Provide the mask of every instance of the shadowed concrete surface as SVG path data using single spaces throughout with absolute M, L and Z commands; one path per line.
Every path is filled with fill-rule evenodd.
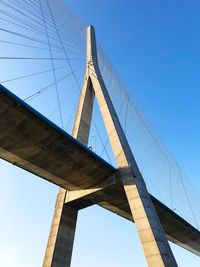
M 53 267 L 70 266 L 73 247 L 75 233 L 78 211 L 76 208 L 73 208 L 68 205 L 63 205 L 65 200 L 66 190 L 60 189 L 57 199 L 52 224 L 46 251 L 43 264 L 42 266 L 45 267 L 51 266 Z
M 47 180 L 68 190 L 92 187 L 101 182 L 107 177 L 115 171 L 115 169 L 71 136 L 52 123 L 3 87 L 2 85 L 0 88 L 0 157 Z
M 4 159 L 45 179 L 68 190 L 75 190 L 92 188 L 96 188 L 117 171 L 109 164 L 72 137 L 63 131 L 25 103 L 7 90 L 7 89 L 0 85 L 0 158 Z M 165 232 L 169 240 L 185 248 L 200 256 L 200 232 L 152 196 L 153 203 Z M 93 191 L 78 199 L 73 199 L 69 204 L 76 209 L 80 209 L 94 204 L 98 204 L 103 207 L 129 220 L 132 220 L 132 216 L 123 187 L 119 182 L 117 182 L 101 190 Z

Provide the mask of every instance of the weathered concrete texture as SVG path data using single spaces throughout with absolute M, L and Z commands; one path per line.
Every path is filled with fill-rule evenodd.
M 57 199 L 56 204 L 54 215 L 48 242 L 45 256 L 44 258 L 43 267 L 70 267 L 74 238 L 76 225 L 78 210 L 71 207 L 66 204 L 64 206 L 66 194 L 66 190 L 60 189 Z
M 69 205 L 78 209 L 83 209 L 92 205 L 97 204 L 106 209 L 126 219 L 134 222 L 134 221 L 123 185 L 119 182 L 116 182 L 105 187 L 101 190 L 93 190 L 81 190 L 80 192 L 74 191 L 70 192 L 68 201 Z M 173 211 L 167 207 L 151 195 L 150 196 L 161 223 L 168 240 L 182 247 L 199 256 L 200 256 L 200 232 Z
M 173 211 L 167 207 L 151 195 L 150 196 L 160 221 L 168 240 L 192 252 L 199 256 L 200 256 L 200 232 L 195 228 L 179 216 Z M 87 198 L 87 203 L 89 203 L 89 200 L 95 203 L 99 203 L 99 205 L 127 219 L 127 220 L 134 221 L 134 219 L 131 212 L 130 207 L 127 201 L 127 197 L 122 185 L 120 184 L 113 185 L 105 189 L 97 194 Z
M 58 235 L 60 226 L 63 222 L 62 218 L 61 220 L 64 205 L 65 201 L 66 194 L 66 190 L 64 189 L 60 189 L 58 194 L 57 196 L 55 208 L 50 232 L 48 241 L 45 255 L 43 265 L 43 267 L 48 267 L 52 266 L 52 264 L 53 256 L 56 245 Z
M 116 170 L 111 166 L 73 138 L 32 109 L 32 108 L 16 97 L 6 89 L 0 85 L 0 158 L 4 159 L 59 186 L 71 190 L 82 189 L 92 187 L 96 184 L 102 181 Z
M 69 206 L 67 202 L 69 198 L 69 192 L 61 188 L 58 194 L 56 202 L 55 211 L 53 219 L 48 242 L 45 255 L 43 267 L 70 267 L 72 254 L 76 223 L 78 209 Z M 80 97 L 73 129 L 73 137 L 80 141 L 82 144 L 87 145 L 89 137 L 93 104 L 93 92 L 91 86 L 91 82 L 88 80 L 84 80 L 84 81 Z M 82 178 L 81 173 L 79 178 Z
M 125 136 L 99 70 L 97 59 L 95 36 L 93 28 L 89 26 L 87 34 L 88 43 L 87 48 L 87 68 L 80 98 L 73 133 L 74 137 L 79 139 L 83 144 L 87 145 L 91 120 L 94 93 L 95 93 L 110 141 L 118 166 L 117 172 L 114 168 L 64 132 L 5 89 L 0 85 L 0 157 L 42 177 L 64 188 L 59 191 L 53 220 L 43 267 L 69 267 L 70 264 L 78 210 L 93 204 L 97 204 L 123 217 L 135 222 L 149 267 L 177 266 L 164 232 L 167 234 L 168 239 L 196 253 L 200 253 L 200 233 L 194 228 L 157 200 L 148 194 L 145 184 Z M 65 189 L 73 191 L 67 198 Z
M 176 267 L 177 265 L 174 257 L 168 243 L 150 197 L 148 193 L 143 179 L 122 128 L 105 85 L 99 69 L 96 48 L 95 34 L 93 27 L 89 27 L 87 33 L 88 40 L 87 44 L 91 52 L 91 59 L 89 73 L 102 116 L 117 164 L 122 182 L 124 184 L 124 188 L 133 218 L 135 222 L 143 248 L 149 267 Z M 145 236 L 150 239 L 146 241 L 144 238 L 144 229 L 145 231 Z M 137 203 L 137 211 L 135 207 Z
M 89 136 L 91 121 L 93 106 L 94 91 L 92 90 L 92 86 L 90 78 L 86 79 L 84 79 L 82 90 L 81 92 L 78 106 L 74 125 L 73 133 L 72 135 L 83 144 L 87 146 Z
M 144 251 L 147 261 L 149 266 L 155 266 L 153 267 L 161 266 L 165 266 L 169 267 L 178 266 L 175 264 L 175 260 L 168 242 L 166 242 L 166 237 L 155 210 L 152 204 L 152 202 L 148 193 L 145 189 L 145 187 L 142 183 L 138 183 L 135 179 L 124 182 L 124 188 L 128 201 L 136 226 Z

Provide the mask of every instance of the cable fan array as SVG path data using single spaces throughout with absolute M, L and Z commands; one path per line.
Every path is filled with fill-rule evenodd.
M 198 203 L 200 203 L 200 196 L 193 186 L 190 183 L 187 177 L 177 162 L 162 141 L 156 132 L 152 128 L 147 119 L 137 105 L 133 95 L 133 91 L 128 89 L 124 84 L 119 75 L 108 59 L 100 45 L 98 45 L 98 60 L 102 76 L 106 85 L 115 108 L 117 112 L 124 131 L 135 157 L 138 165 L 146 183 L 149 192 L 163 203 L 197 228 L 200 229 L 200 209 Z
M 85 27 L 81 23 L 71 12 L 63 1 L 55 0 L 19 0 L 15 1 L 11 0 L 0 0 L 0 19 L 1 23 L 0 30 L 1 34 L 0 43 L 0 60 L 1 70 L 0 83 L 5 86 L 46 116 L 52 120 L 64 129 L 71 131 L 73 124 L 73 119 L 79 96 L 80 88 L 79 80 L 81 84 L 82 82 L 85 65 Z
M 0 0 L 0 19 L 1 23 L 0 30 L 1 34 L 0 43 L 0 65 L 1 69 L 0 82 L 2 84 L 66 131 L 71 134 L 85 70 L 86 28 L 70 10 L 62 0 Z M 198 205 L 200 197 L 191 185 L 183 171 L 148 122 L 136 103 L 131 90 L 127 89 L 114 68 L 105 55 L 102 48 L 98 44 L 98 59 L 101 73 L 125 133 L 148 188 L 149 192 L 174 211 L 200 230 L 200 209 Z M 112 164 L 116 165 L 96 99 L 94 101 L 89 147 Z

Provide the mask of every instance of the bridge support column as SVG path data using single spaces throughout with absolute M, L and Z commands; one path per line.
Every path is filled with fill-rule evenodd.
M 137 182 L 132 179 L 129 180 L 124 182 L 124 188 L 130 208 L 136 226 L 143 248 L 144 253 L 149 267 L 177 267 L 177 265 L 174 257 L 168 242 L 167 242 L 165 234 L 161 224 L 160 223 L 158 217 L 154 208 L 152 202 L 143 182 Z
M 66 196 L 66 190 L 60 188 L 57 198 L 54 215 L 48 242 L 46 251 L 43 264 L 43 267 L 70 267 L 71 260 L 74 240 L 76 224 L 77 218 L 78 210 L 72 208 L 65 202 Z
M 135 222 L 149 267 L 177 267 L 177 264 L 173 255 L 159 219 L 156 213 L 152 202 L 148 192 L 143 178 L 125 135 L 114 107 L 101 74 L 98 63 L 95 33 L 93 27 L 89 27 L 87 32 L 88 48 L 88 53 L 90 53 L 90 62 L 87 63 L 90 65 L 89 74 L 93 87 L 104 122 L 113 152 L 118 166 L 118 170 L 122 184 L 124 185 L 124 188 L 133 218 Z
M 67 191 L 63 189 L 60 189 L 57 199 L 56 204 L 52 225 L 47 246 L 44 260 L 43 267 L 70 267 L 74 238 L 76 225 L 77 215 L 78 211 L 68 206 L 67 201 Z M 72 135 L 83 144 L 87 146 L 88 141 L 92 115 L 94 94 L 90 78 L 86 75 L 85 79 L 84 79 L 77 110 Z
M 88 143 L 89 133 L 91 121 L 94 95 L 95 95 L 102 115 L 107 132 L 113 151 L 118 167 L 118 173 L 117 180 L 124 188 L 133 218 L 135 222 L 149 267 L 178 267 L 173 255 L 154 207 L 148 192 L 143 178 L 125 135 L 103 79 L 99 68 L 95 34 L 93 27 L 89 26 L 87 32 L 87 60 L 85 76 L 74 125 L 73 136 L 85 145 Z M 66 191 L 61 189 L 58 198 L 47 250 L 43 267 L 69 267 L 70 265 L 77 215 L 77 211 L 64 204 L 66 202 L 96 191 L 96 189 L 89 188 L 84 192 L 74 192 L 69 194 L 69 198 L 66 198 Z

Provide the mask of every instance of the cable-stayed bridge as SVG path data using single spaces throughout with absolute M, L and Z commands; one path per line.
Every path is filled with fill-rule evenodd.
M 43 266 L 70 266 L 77 214 L 78 210 L 97 204 L 131 221 L 135 221 L 149 266 L 177 266 L 165 237 L 164 232 L 169 240 L 199 255 L 200 250 L 199 215 L 199 196 L 191 186 L 179 165 L 153 130 L 136 104 L 131 91 L 124 84 L 96 40 L 93 27 L 86 28 L 69 10 L 62 1 L 9 1 L 0 1 L 1 25 L 1 53 L 0 57 L 2 64 L 0 97 L 0 157 L 61 187 L 58 197 L 51 231 Z

